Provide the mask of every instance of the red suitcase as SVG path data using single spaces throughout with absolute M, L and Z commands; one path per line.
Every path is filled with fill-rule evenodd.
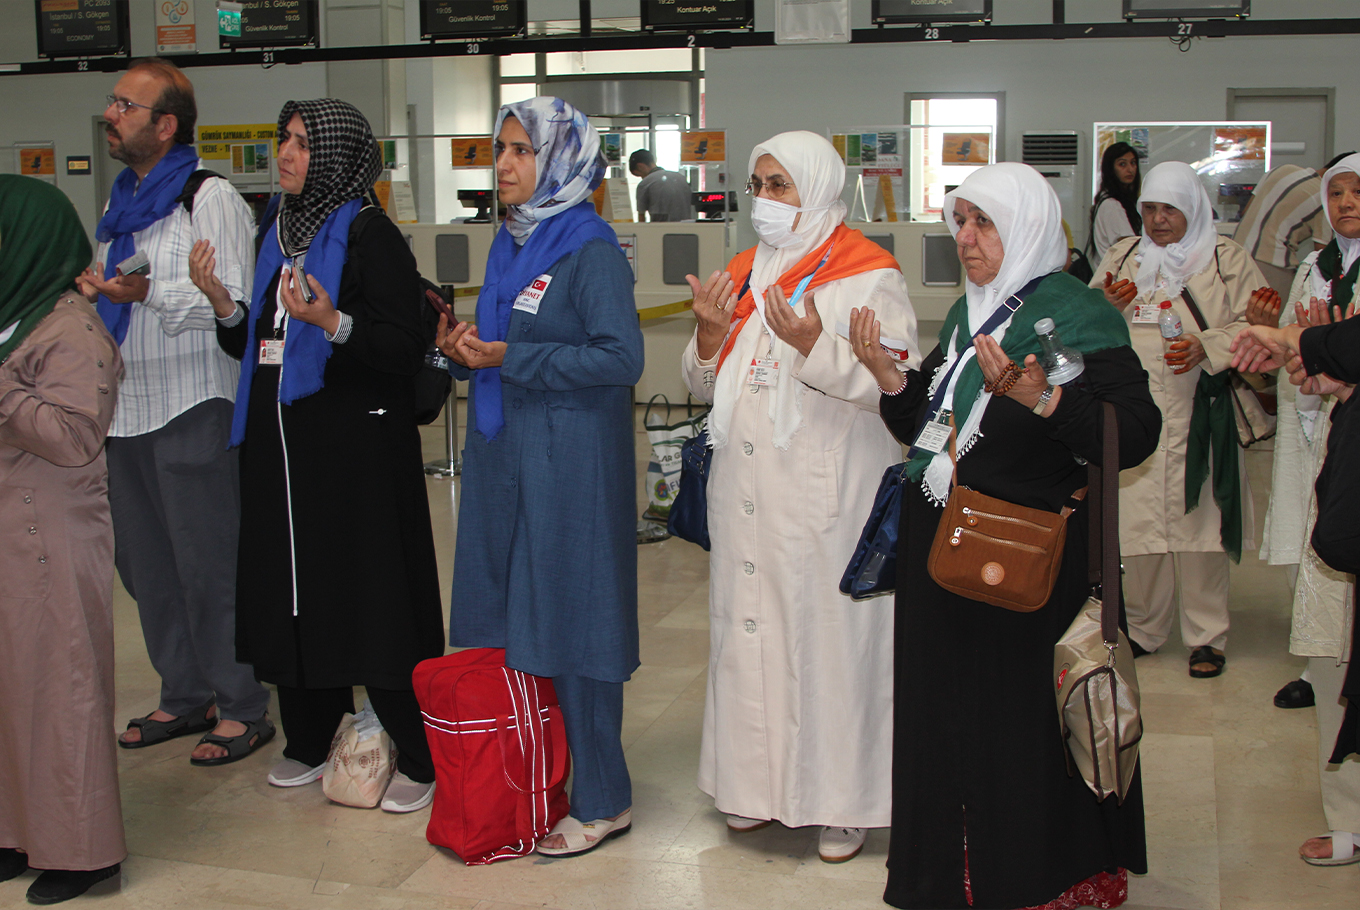
M 420 705 L 436 771 L 437 783 L 427 837 L 430 843 L 450 848 L 470 866 L 527 855 L 569 810 L 565 788 L 570 762 L 562 714 L 551 681 L 506 668 L 504 649 L 472 649 L 419 663 L 413 673 L 414 690 Z

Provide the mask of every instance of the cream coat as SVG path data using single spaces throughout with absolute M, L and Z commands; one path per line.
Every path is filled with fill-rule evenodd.
M 787 825 L 888 826 L 891 806 L 893 599 L 889 595 L 857 603 L 839 593 L 838 584 L 865 523 L 884 469 L 901 460 L 901 449 L 879 418 L 877 385 L 835 329 L 853 306 L 872 306 L 883 324 L 883 336 L 912 340 L 912 367 L 917 366 L 915 318 L 900 271 L 876 270 L 830 283 L 814 291 L 824 330 L 809 356 L 781 366 L 781 382 L 802 382 L 810 388 L 802 398 L 803 423 L 786 451 L 774 447 L 767 389 L 741 385 L 730 423 L 728 445 L 715 451 L 708 486 L 710 539 L 710 664 L 698 783 L 724 813 L 781 821 Z M 711 402 L 713 366 L 698 361 L 693 339 L 681 359 L 685 381 L 695 396 Z M 744 325 L 743 334 L 765 332 L 755 314 Z M 750 369 L 732 358 L 723 369 Z
M 1274 441 L 1273 483 L 1269 509 L 1265 519 L 1261 555 L 1272 564 L 1297 564 L 1299 568 L 1294 593 L 1289 650 L 1295 655 L 1343 660 L 1350 647 L 1352 618 L 1350 577 L 1325 565 L 1307 543 L 1317 516 L 1314 482 L 1325 458 L 1326 441 L 1334 399 L 1300 395 L 1282 370 L 1278 379 L 1277 434 Z M 1311 296 L 1308 275 L 1318 255 L 1314 252 L 1300 265 L 1280 318 L 1292 322 L 1294 302 L 1308 303 Z
M 1123 310 L 1134 348 L 1149 376 L 1149 388 L 1164 417 L 1158 449 L 1142 465 L 1121 472 L 1120 543 L 1124 557 L 1179 552 L 1220 552 L 1220 513 L 1212 498 L 1211 478 L 1205 480 L 1197 509 L 1185 515 L 1185 462 L 1195 389 L 1202 371 L 1218 372 L 1230 366 L 1232 355 L 1228 347 L 1240 329 L 1245 327 L 1244 315 L 1251 292 L 1267 284 L 1252 259 L 1230 238 L 1217 239 L 1217 262 L 1191 277 L 1186 286 L 1210 326 L 1201 333 L 1187 305 L 1178 295 L 1172 302 L 1187 335 L 1197 335 L 1204 347 L 1207 359 L 1187 373 L 1176 375 L 1164 365 L 1162 340 L 1157 324 L 1134 324 L 1135 304 L 1159 304 L 1166 296 L 1158 292 L 1150 302 L 1139 296 Z M 1136 246 L 1142 238 L 1130 237 L 1113 244 L 1096 270 L 1091 285 L 1100 288 L 1107 272 L 1113 273 L 1115 280 L 1135 278 L 1138 268 Z M 1254 548 L 1254 516 L 1243 455 L 1238 453 L 1243 503 L 1243 550 Z

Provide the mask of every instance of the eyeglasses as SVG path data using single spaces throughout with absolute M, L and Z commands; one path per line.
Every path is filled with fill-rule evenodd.
M 749 196 L 758 196 L 763 190 L 771 199 L 779 199 L 783 197 L 788 189 L 794 187 L 793 183 L 780 180 L 772 180 L 764 183 L 753 178 L 745 184 L 745 194 Z
M 134 108 L 145 109 L 152 113 L 157 113 L 158 109 L 152 106 L 145 105 L 111 95 L 106 95 L 106 110 L 108 106 L 115 106 L 119 114 L 126 114 L 130 108 Z

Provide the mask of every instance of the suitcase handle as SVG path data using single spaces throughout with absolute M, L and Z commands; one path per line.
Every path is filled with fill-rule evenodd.
M 563 723 L 560 708 L 555 705 L 548 705 L 548 719 L 541 727 L 544 733 L 544 749 L 551 752 L 551 775 L 544 788 L 534 788 L 531 782 L 525 787 L 516 782 L 512 776 L 508 759 L 512 749 L 508 742 L 510 734 L 510 721 L 508 715 L 499 715 L 496 720 L 497 726 L 497 739 L 501 754 L 504 777 L 508 785 L 518 792 L 526 794 L 541 793 L 557 785 L 564 779 L 566 771 L 566 750 L 553 747 L 552 738 L 547 731 L 552 727 Z M 522 748 L 513 750 L 519 752 L 520 767 L 527 776 Z

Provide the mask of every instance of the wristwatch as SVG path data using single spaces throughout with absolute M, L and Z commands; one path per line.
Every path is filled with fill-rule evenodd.
M 1055 392 L 1055 387 L 1050 383 L 1040 395 L 1037 403 L 1032 410 L 1034 414 L 1042 416 L 1052 399 Z

